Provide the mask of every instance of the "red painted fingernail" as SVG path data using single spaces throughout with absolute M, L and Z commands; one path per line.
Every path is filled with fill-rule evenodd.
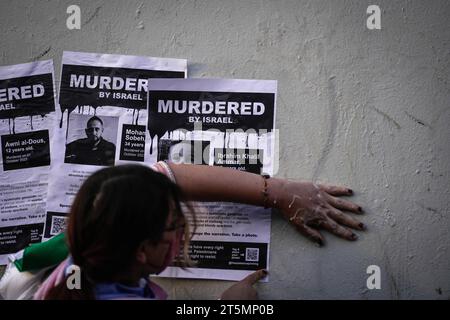
M 323 245 L 323 243 L 322 238 L 321 240 L 320 238 L 316 240 L 316 242 L 319 246 L 320 247 L 324 246 Z
M 361 230 L 366 230 L 366 226 L 362 223 L 361 224 L 360 222 L 359 227 Z
M 353 240 L 357 240 L 358 238 L 358 236 L 357 235 L 353 233 L 350 237 L 352 241 Z
M 348 191 L 349 194 L 353 194 L 353 190 L 349 188 Z
M 358 212 L 362 213 L 363 211 L 361 206 L 358 207 Z

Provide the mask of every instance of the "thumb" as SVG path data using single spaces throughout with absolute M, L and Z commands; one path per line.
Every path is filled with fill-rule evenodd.
M 242 282 L 245 282 L 249 284 L 250 285 L 252 285 L 259 281 L 261 279 L 265 278 L 268 273 L 266 270 L 262 269 L 252 273 L 243 279 Z

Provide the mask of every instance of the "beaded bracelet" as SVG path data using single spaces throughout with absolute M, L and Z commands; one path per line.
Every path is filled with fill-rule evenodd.
M 264 187 L 262 191 L 263 199 L 263 205 L 265 209 L 267 209 L 269 208 L 268 203 L 269 200 L 268 195 L 268 185 L 267 180 L 271 177 L 267 174 L 262 174 L 262 175 L 264 182 Z

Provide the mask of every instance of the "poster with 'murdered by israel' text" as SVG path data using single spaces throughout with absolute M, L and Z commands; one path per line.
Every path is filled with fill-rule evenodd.
M 63 52 L 61 79 L 59 90 L 59 104 L 60 108 L 59 123 L 53 138 L 55 151 L 53 155 L 43 238 L 47 239 L 65 230 L 68 212 L 76 194 L 86 178 L 94 172 L 104 167 L 128 163 L 153 164 L 156 158 L 151 156 L 147 128 L 147 91 L 149 78 L 185 78 L 187 71 L 187 61 L 183 59 L 157 58 L 137 56 L 74 52 Z
M 150 79 L 148 97 L 148 129 L 150 137 L 156 147 L 158 160 L 169 160 L 176 163 L 190 163 L 225 167 L 255 173 L 272 175 L 278 170 L 275 124 L 277 81 L 267 80 L 190 79 L 189 79 Z M 269 269 L 269 259 L 271 210 L 249 205 L 221 202 L 193 203 L 197 219 L 197 227 L 189 246 L 189 255 L 195 266 L 184 269 L 171 265 L 159 276 L 172 277 L 235 280 L 239 280 L 258 269 Z M 211 177 L 212 182 L 221 177 Z
M 43 61 L 0 67 L 0 219 L 0 265 L 8 263 L 7 255 L 19 251 L 29 244 L 40 242 L 43 233 L 48 179 L 51 157 L 54 150 L 50 140 L 54 132 L 56 118 L 53 61 Z

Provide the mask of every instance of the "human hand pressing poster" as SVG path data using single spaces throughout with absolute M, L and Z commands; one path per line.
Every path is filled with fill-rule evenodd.
M 228 167 L 253 173 L 273 175 L 277 169 L 275 141 L 275 121 L 277 82 L 266 80 L 179 79 L 178 79 L 149 79 L 148 106 L 148 129 L 153 146 L 152 152 L 157 154 L 158 160 L 169 160 L 176 163 L 190 163 Z M 189 246 L 189 255 L 195 266 L 182 269 L 173 265 L 162 272 L 159 276 L 170 277 L 239 280 L 258 269 L 269 269 L 269 257 L 271 210 L 249 205 L 221 202 L 193 203 L 196 216 L 196 230 Z
M 1 141 L 0 160 L 0 265 L 7 263 L 7 256 L 20 250 L 32 243 L 40 242 L 44 226 L 48 176 L 50 166 L 51 154 L 55 151 L 50 145 L 50 139 L 54 133 L 55 119 L 55 102 L 53 64 L 51 60 L 0 67 L 0 137 Z
M 103 167 L 132 162 L 137 163 L 153 163 L 149 152 L 144 151 L 149 149 L 146 126 L 147 122 L 147 87 L 149 78 L 185 78 L 187 70 L 187 61 L 183 59 L 176 59 L 75 52 L 64 52 L 63 57 L 59 98 L 60 112 L 60 123 L 53 138 L 56 151 L 52 159 L 51 174 L 44 235 L 45 240 L 65 230 L 68 213 L 73 200 L 80 186 L 89 175 Z

